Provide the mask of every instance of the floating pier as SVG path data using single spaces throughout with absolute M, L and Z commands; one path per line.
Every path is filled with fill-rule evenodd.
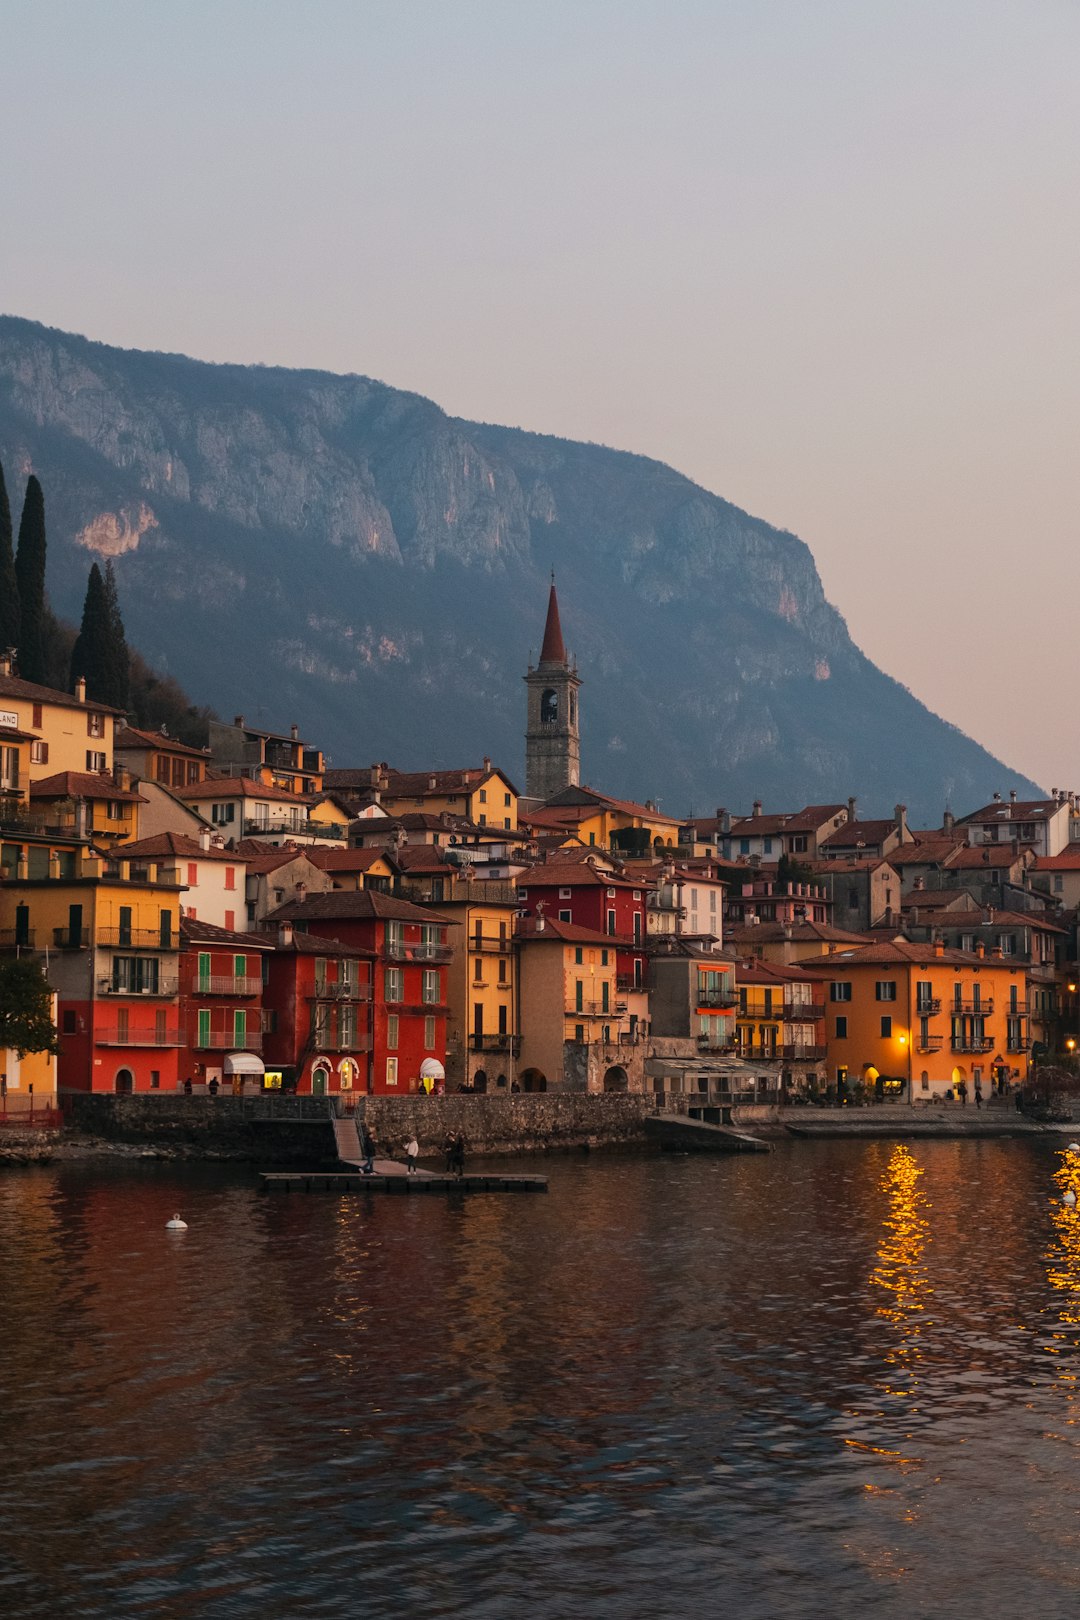
M 410 1196 L 424 1194 L 457 1192 L 468 1193 L 534 1193 L 548 1191 L 547 1178 L 542 1176 L 483 1174 L 467 1174 L 462 1177 L 420 1171 L 409 1175 L 400 1170 L 395 1174 L 374 1173 L 367 1175 L 357 1171 L 303 1171 L 263 1172 L 260 1178 L 265 1192 L 351 1194 L 359 1192 L 378 1192 Z
M 644 1123 L 647 1136 L 666 1150 L 685 1152 L 737 1153 L 764 1153 L 770 1151 L 768 1143 L 731 1126 L 664 1112 L 648 1117 Z

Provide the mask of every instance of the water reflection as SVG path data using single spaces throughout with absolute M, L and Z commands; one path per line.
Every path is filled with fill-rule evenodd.
M 1051 1178 L 1058 1192 L 1051 1209 L 1052 1241 L 1046 1256 L 1048 1281 L 1059 1297 L 1055 1301 L 1058 1319 L 1063 1328 L 1051 1332 L 1052 1343 L 1047 1346 L 1051 1353 L 1059 1354 L 1064 1347 L 1075 1348 L 1075 1334 L 1061 1330 L 1080 1327 L 1080 1152 L 1070 1147 L 1060 1150 L 1060 1161 Z
M 876 1314 L 894 1330 L 894 1337 L 885 1354 L 885 1363 L 895 1370 L 892 1382 L 902 1377 L 907 1394 L 916 1392 L 920 1346 L 928 1300 L 932 1294 L 924 1255 L 930 1237 L 929 1202 L 921 1186 L 924 1171 L 906 1146 L 895 1145 L 879 1184 L 888 1201 L 876 1263 L 870 1277 L 871 1286 L 882 1291 Z

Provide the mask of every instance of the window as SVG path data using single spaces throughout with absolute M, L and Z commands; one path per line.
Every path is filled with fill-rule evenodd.
M 771 837 L 763 838 L 763 853 L 766 855 L 771 855 L 773 851 L 773 841 Z
M 572 889 L 567 887 L 559 889 L 559 899 L 567 899 L 572 898 Z
M 235 820 L 235 803 L 214 803 L 211 808 L 211 819 L 216 826 L 231 823 Z
M 504 807 L 509 808 L 511 807 L 512 803 L 511 795 L 508 792 L 504 794 Z
M 607 948 L 603 948 L 601 951 L 601 965 L 607 967 L 609 960 L 609 952 Z
M 48 742 L 41 740 L 33 740 L 30 747 L 30 761 L 34 764 L 48 764 L 49 752 Z
M 483 968 L 482 959 L 479 955 L 474 958 L 474 979 L 478 982 L 482 981 L 482 970 Z
M 395 1014 L 389 1014 L 387 1021 L 387 1045 L 389 1049 L 393 1050 L 397 1048 L 399 1043 L 399 1015 Z
M 209 1009 L 200 1009 L 197 1016 L 198 1026 L 197 1045 L 201 1048 L 208 1047 L 210 1043 L 210 1026 L 211 1014 Z
M 90 711 L 87 715 L 87 735 L 96 738 L 103 738 L 105 734 L 105 718 L 103 714 L 95 711 Z
M 235 929 L 235 912 L 232 910 L 226 910 L 224 913 L 224 925 L 225 929 L 231 931 Z
M 436 1041 L 436 1021 L 434 1017 L 428 1016 L 425 1020 L 424 1045 L 425 1049 L 430 1051 L 435 1049 Z
M 576 965 L 582 965 L 583 961 L 583 950 L 580 946 L 575 948 L 574 959 Z
M 877 981 L 875 988 L 875 997 L 877 1001 L 888 1002 L 896 1001 L 896 981 Z
M 238 979 L 246 978 L 247 974 L 247 958 L 243 955 L 234 955 L 234 977 Z
M 189 889 L 198 886 L 198 868 L 196 863 L 187 863 L 187 877 L 186 882 Z
M 1063 891 L 1063 879 L 1060 875 L 1056 875 L 1053 880 L 1054 893 L 1060 893 Z M 32 744 L 31 755 L 33 761 L 33 745 Z
M 604 979 L 601 984 L 601 1009 L 604 1014 L 610 1013 L 610 982 Z
M 559 910 L 558 919 L 559 921 L 568 923 L 572 922 L 572 913 L 570 909 Z
M 606 930 L 609 935 L 615 934 L 616 930 L 616 913 L 614 909 L 607 909 L 607 926 Z
M 36 729 L 40 729 L 43 723 L 43 708 L 41 703 L 34 703 L 32 707 L 32 726 Z
M 438 1004 L 440 997 L 440 976 L 437 970 L 425 969 L 423 973 L 422 996 L 423 1004 Z
M 583 1010 L 584 1002 L 584 986 L 582 980 L 575 980 L 575 1011 L 580 1012 Z
M 233 1044 L 237 1047 L 243 1047 L 246 1043 L 247 1038 L 246 1013 L 244 1009 L 233 1009 Z
M 316 994 L 321 994 L 325 989 L 327 981 L 327 959 L 319 957 L 315 962 L 314 977 Z
M 403 998 L 403 969 L 396 967 L 387 967 L 384 971 L 385 1001 L 390 1002 L 400 1002 Z
M 227 866 L 225 870 L 225 881 L 224 886 L 227 891 L 231 891 L 235 890 L 235 867 Z
M 106 755 L 102 752 L 87 750 L 86 755 L 86 771 L 92 773 L 99 773 L 106 771 Z
M 159 985 L 159 966 L 157 958 L 148 958 L 117 956 L 113 962 L 112 987 L 115 992 L 128 992 L 134 994 L 148 993 L 157 994 Z
M 487 802 L 487 793 L 486 789 L 479 789 L 479 802 L 486 804 Z
M 62 1032 L 66 1034 L 74 1034 L 77 1030 L 77 1019 L 74 1010 L 65 1009 L 62 1014 Z
M 830 986 L 830 999 L 834 1002 L 850 1002 L 852 998 L 852 986 L 850 981 L 833 981 Z
M 575 1026 L 575 1031 L 574 1040 L 579 1044 L 583 1044 L 585 1037 L 584 1026 L 579 1024 Z
M 150 1085 L 151 1089 L 160 1089 L 160 1071 L 156 1070 L 150 1070 Z
M 998 944 L 1001 950 L 1003 956 L 1011 956 L 1015 955 L 1016 937 L 1012 934 L 1003 934 L 998 936 Z
M 739 840 L 739 853 L 745 855 L 750 855 L 750 839 L 745 837 Z
M 892 1036 L 892 1016 L 881 1016 L 880 1023 L 880 1034 L 882 1039 L 890 1039 Z
M 930 1005 L 934 999 L 933 994 L 933 986 L 931 981 L 918 981 L 916 987 L 916 1006 L 921 1009 Z
M 398 1083 L 398 1061 L 397 1057 L 388 1057 L 386 1061 L 386 1083 L 388 1087 L 396 1087 Z
M 838 1016 L 835 1020 L 835 1035 L 837 1039 L 846 1039 L 848 1034 L 848 1020 L 846 1016 Z

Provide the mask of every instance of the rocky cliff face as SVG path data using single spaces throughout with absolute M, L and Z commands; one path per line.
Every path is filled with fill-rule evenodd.
M 175 356 L 117 350 L 12 318 L 0 318 L 0 456 L 15 500 L 23 473 L 37 471 L 47 492 L 50 592 L 61 612 L 78 614 L 91 554 L 114 558 L 131 638 L 199 700 L 280 727 L 294 720 L 341 765 L 386 757 L 404 767 L 465 762 L 489 752 L 520 776 L 525 703 L 520 678 L 542 627 L 547 569 L 557 568 L 565 631 L 583 672 L 583 768 L 587 779 L 617 793 L 661 796 L 665 809 L 840 799 L 856 791 L 867 812 L 906 799 L 915 819 L 938 818 L 947 798 L 959 809 L 1007 786 L 1035 789 L 936 717 L 862 656 L 824 595 L 808 548 L 650 459 L 448 417 L 434 403 L 359 377 L 204 364 Z

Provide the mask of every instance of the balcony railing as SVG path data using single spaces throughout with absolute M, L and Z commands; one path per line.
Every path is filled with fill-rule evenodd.
M 4 928 L 0 930 L 0 949 L 11 949 L 17 947 L 33 949 L 35 940 L 35 930 L 29 929 Z
M 616 982 L 619 996 L 632 993 L 644 993 L 646 989 L 645 983 L 637 981 L 632 974 L 618 974 Z
M 472 879 L 455 875 L 448 875 L 437 878 L 419 879 L 401 878 L 394 883 L 392 892 L 397 896 L 422 904 L 438 905 L 458 901 L 506 906 L 516 909 L 520 903 L 516 883 L 479 877 Z
M 1008 1036 L 1006 1043 L 1006 1050 L 1011 1053 L 1023 1053 L 1028 1051 L 1030 1042 L 1019 1035 Z
M 914 1044 L 915 1051 L 921 1053 L 933 1053 L 941 1050 L 943 1043 L 943 1037 L 939 1035 L 929 1035 L 925 1036 L 916 1036 Z
M 261 1031 L 248 1029 L 241 1039 L 237 1039 L 236 1030 L 212 1030 L 200 1034 L 197 1030 L 192 1034 L 191 1046 L 196 1049 L 239 1050 L 261 1051 L 263 1038 Z
M 104 996 L 150 998 L 174 998 L 178 992 L 178 981 L 173 977 L 159 977 L 155 986 L 131 986 L 116 982 L 111 976 L 99 980 L 99 993 Z
M 198 996 L 213 995 L 225 995 L 235 997 L 255 996 L 261 993 L 263 982 L 261 977 L 249 976 L 214 975 L 196 975 L 190 982 L 190 994 Z
M 972 999 L 955 1000 L 949 1003 L 949 1012 L 954 1015 L 970 1015 L 991 1014 L 994 1009 L 994 997 L 987 997 L 976 1001 Z
M 95 938 L 96 945 L 103 947 L 179 951 L 179 938 L 174 930 L 163 936 L 161 928 L 114 927 L 98 929 Z
M 469 1045 L 471 1050 L 486 1052 L 511 1052 L 514 1056 L 518 1055 L 521 1045 L 521 1037 L 506 1033 L 486 1034 L 469 1036 Z
M 100 1046 L 166 1048 L 182 1046 L 184 1042 L 178 1030 L 174 1029 L 161 1030 L 140 1028 L 132 1029 L 124 1029 L 118 1027 L 95 1031 L 95 1044 Z
M 372 987 L 370 983 L 351 983 L 340 981 L 316 981 L 313 995 L 306 998 L 310 1000 L 355 1003 L 367 1003 L 372 1001 Z
M 940 1013 L 942 1006 L 941 997 L 929 997 L 916 1000 L 915 1012 L 917 1016 L 932 1016 Z
M 445 1001 L 431 1002 L 392 1002 L 387 1000 L 387 1012 L 391 1011 L 412 1014 L 421 1014 L 427 1016 L 446 1014 L 448 1010 L 448 1005 Z
M 820 1062 L 827 1056 L 827 1047 L 816 1045 L 794 1045 L 786 1044 L 777 1048 L 777 1054 L 782 1060 L 800 1062 Z
M 392 960 L 431 963 L 446 963 L 450 961 L 453 953 L 449 946 L 427 943 L 409 944 L 396 940 L 386 940 L 384 944 L 384 955 Z
M 482 936 L 474 934 L 468 937 L 468 949 L 474 953 L 490 953 L 504 955 L 509 955 L 511 948 L 511 940 L 509 936 Z
M 974 1054 L 988 1053 L 994 1049 L 995 1041 L 989 1038 L 973 1039 L 955 1038 L 951 1040 L 951 1047 L 954 1052 Z
M 73 930 L 66 927 L 53 928 L 53 942 L 54 948 L 64 950 L 75 950 L 88 948 L 90 941 L 89 929 Z
M 715 1037 L 703 1034 L 699 1034 L 697 1038 L 697 1044 L 700 1050 L 707 1050 L 719 1053 L 732 1053 L 735 1049 L 735 1044 L 731 1040 L 719 1036 Z
M 304 838 L 331 839 L 341 843 L 345 841 L 346 830 L 344 826 L 310 821 L 304 821 L 294 824 L 246 819 L 242 824 L 243 836 L 257 838 L 299 836 Z
M 358 1032 L 349 1038 L 326 1035 L 316 1035 L 314 1043 L 315 1049 L 320 1052 L 333 1052 L 358 1053 L 369 1052 L 372 1048 L 372 1037 L 369 1033 Z
M 787 1021 L 813 1021 L 824 1017 L 826 1009 L 823 1002 L 808 1002 L 785 1000 L 783 1004 L 782 1017 Z
M 583 1001 L 572 1009 L 568 1010 L 566 1016 L 571 1018 L 575 1014 L 588 1017 L 606 1017 L 615 1018 L 619 1016 L 615 1002 L 605 1003 L 601 1000 L 588 999 Z
M 738 1003 L 738 993 L 733 989 L 726 990 L 699 988 L 695 1004 L 700 1007 L 708 1007 L 733 1009 Z
M 23 809 L 16 805 L 0 803 L 0 831 L 24 835 L 62 838 L 70 841 L 76 837 L 76 818 L 74 814 L 67 816 L 53 811 L 47 814 Z

